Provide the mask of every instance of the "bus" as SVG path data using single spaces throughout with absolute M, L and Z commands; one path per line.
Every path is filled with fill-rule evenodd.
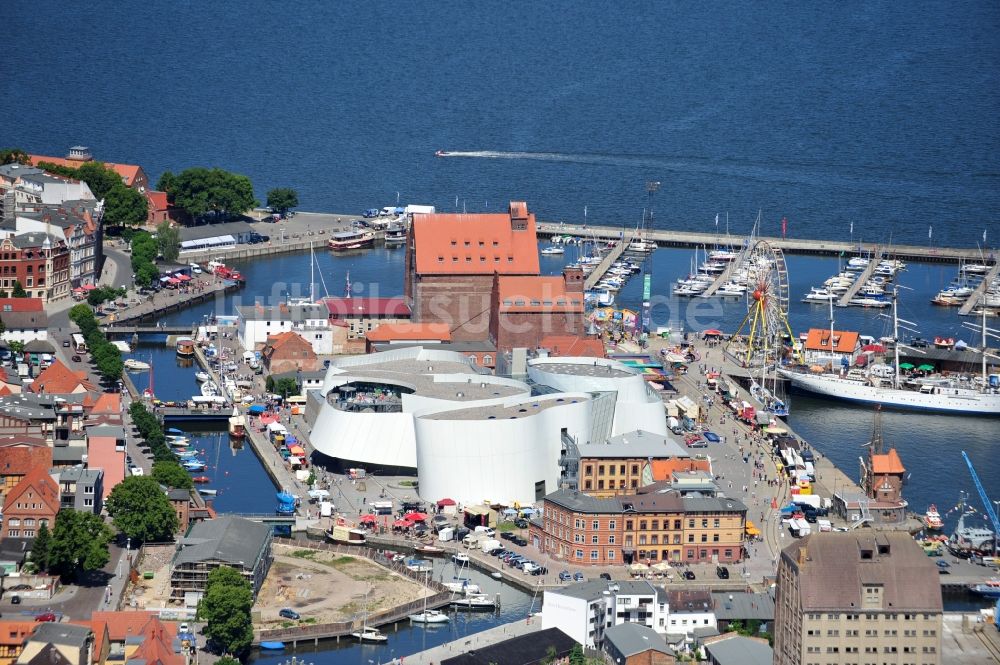
M 87 353 L 87 346 L 84 339 L 83 335 L 78 333 L 74 333 L 71 337 L 74 350 L 77 353 Z

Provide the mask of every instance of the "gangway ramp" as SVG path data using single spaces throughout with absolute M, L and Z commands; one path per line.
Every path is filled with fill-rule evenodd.
M 982 302 L 983 295 L 988 288 L 992 281 L 996 279 L 1000 273 L 1000 261 L 996 261 L 988 273 L 962 306 L 959 311 L 959 316 L 966 316 L 970 314 L 977 303 Z
M 843 295 L 837 303 L 838 307 L 847 307 L 855 296 L 861 287 L 869 281 L 874 274 L 881 260 L 882 252 L 880 248 L 876 248 L 876 250 L 871 253 L 869 262 L 865 270 L 861 272 L 857 278 Z

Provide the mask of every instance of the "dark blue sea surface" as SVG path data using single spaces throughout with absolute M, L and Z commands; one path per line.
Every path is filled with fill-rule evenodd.
M 251 176 L 260 199 L 273 186 L 298 188 L 303 209 L 351 212 L 399 201 L 474 211 L 501 208 L 512 198 L 524 199 L 544 218 L 583 221 L 585 205 L 590 223 L 636 225 L 647 202 L 645 181 L 663 182 L 654 199 L 656 227 L 704 230 L 714 227 L 715 214 L 729 212 L 732 231 L 744 233 L 761 208 L 764 232 L 776 235 L 785 216 L 792 236 L 846 238 L 852 220 L 856 239 L 928 242 L 929 226 L 935 243 L 972 246 L 988 228 L 987 244 L 997 246 L 1000 193 L 1000 4 L 987 2 L 835 3 L 764 5 L 727 1 L 700 6 L 674 1 L 617 5 L 597 2 L 434 4 L 217 2 L 137 3 L 127 9 L 109 0 L 79 4 L 50 0 L 14 1 L 5 6 L 5 56 L 0 61 L 0 94 L 8 101 L 2 142 L 42 154 L 63 155 L 70 145 L 87 144 L 99 159 L 144 165 L 151 178 L 194 165 L 219 166 Z M 462 152 L 464 157 L 434 158 L 436 150 Z

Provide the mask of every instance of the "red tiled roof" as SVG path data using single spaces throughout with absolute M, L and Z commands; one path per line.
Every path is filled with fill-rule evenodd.
M 291 343 L 312 347 L 308 342 L 298 334 L 292 331 L 287 331 L 274 335 L 269 335 L 265 344 L 276 351 Z
M 49 465 L 39 465 L 30 470 L 6 495 L 4 503 L 4 514 L 8 514 L 18 499 L 31 489 L 34 493 L 32 499 L 36 498 L 44 502 L 53 515 L 59 511 L 59 489 L 57 483 L 48 473 Z
M 27 388 L 30 392 L 53 394 L 70 394 L 82 386 L 86 391 L 95 391 L 99 389 L 87 379 L 86 371 L 74 372 L 59 360 L 55 360 L 50 366 L 41 372 Z
M 592 338 L 586 338 L 570 335 L 550 335 L 541 339 L 538 346 L 548 350 L 551 356 L 574 357 L 589 357 L 602 358 L 606 357 L 604 346 L 600 339 Z
M 377 342 L 412 341 L 432 340 L 446 342 L 451 340 L 451 333 L 448 325 L 440 323 L 403 323 L 401 324 L 382 324 L 368 332 L 365 336 L 368 341 Z
M 905 469 L 899 456 L 895 448 L 891 448 L 886 454 L 876 454 L 872 456 L 872 469 L 875 474 L 900 474 L 905 473 Z
M 108 162 L 101 162 L 108 168 L 112 169 L 122 177 L 125 184 L 130 187 L 133 185 L 141 169 L 138 165 L 119 164 Z M 85 162 L 77 160 L 71 160 L 66 158 L 35 155 L 29 155 L 29 159 L 32 165 L 36 165 L 40 162 L 46 162 L 61 166 L 72 168 L 79 168 Z
M 0 298 L 0 317 L 5 312 L 39 312 L 43 310 L 43 301 L 39 298 Z
M 0 476 L 17 475 L 24 476 L 33 468 L 41 466 L 47 469 L 52 466 L 52 450 L 41 437 L 26 437 L 22 436 L 6 437 L 0 441 Z
M 113 414 L 117 415 L 121 413 L 121 398 L 120 393 L 101 393 L 94 404 L 90 415 L 98 415 Z
M 98 662 L 102 652 L 105 633 L 111 642 L 123 642 L 130 637 L 142 637 L 143 641 L 132 655 L 131 659 L 143 659 L 149 664 L 157 663 L 182 665 L 184 661 L 183 654 L 174 653 L 172 642 L 177 633 L 175 624 L 160 621 L 154 612 L 144 611 L 130 612 L 93 612 L 90 621 L 81 623 L 90 627 L 96 637 L 93 652 L 94 662 Z
M 167 198 L 167 193 L 153 190 L 147 190 L 146 195 L 150 208 L 154 211 L 164 211 L 170 208 Z
M 841 353 L 853 353 L 857 347 L 859 338 L 859 332 L 833 330 L 833 343 L 831 343 L 830 335 L 831 331 L 828 329 L 810 329 L 805 344 L 805 350 L 822 351 L 833 351 Z
M 390 298 L 378 298 L 354 297 L 350 298 L 330 297 L 323 300 L 332 319 L 377 316 L 403 318 L 411 317 L 411 310 L 402 297 Z
M 539 258 L 537 244 L 535 216 L 528 212 L 524 202 L 511 202 L 508 214 L 440 214 L 414 215 L 413 234 L 415 253 L 415 269 L 418 274 L 490 275 L 494 274 L 535 275 L 539 274 Z M 515 222 L 524 229 L 514 230 Z
M 18 647 L 22 646 L 26 638 L 32 634 L 39 622 L 30 621 L 4 620 L 0 622 L 0 646 L 9 647 Z
M 567 293 L 563 276 L 500 276 L 498 280 L 499 312 L 551 312 L 555 311 L 572 312 L 582 312 L 584 305 L 583 293 Z

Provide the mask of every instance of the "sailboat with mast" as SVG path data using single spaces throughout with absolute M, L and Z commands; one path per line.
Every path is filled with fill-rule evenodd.
M 905 381 L 900 378 L 899 348 L 908 348 L 901 344 L 899 337 L 898 288 L 893 290 L 892 305 L 893 334 L 892 341 L 894 365 L 891 369 L 891 377 L 877 375 L 870 371 L 860 376 L 851 373 L 843 375 L 831 372 L 813 374 L 805 367 L 781 368 L 777 371 L 796 388 L 832 398 L 868 404 L 881 404 L 887 408 L 907 410 L 920 410 L 953 414 L 966 413 L 984 416 L 1000 416 L 1000 374 L 987 374 L 987 358 L 999 359 L 987 351 L 987 337 L 997 337 L 997 331 L 987 327 L 984 306 L 980 326 L 975 326 L 981 334 L 981 375 L 962 382 L 956 376 L 926 377 Z M 919 354 L 923 352 L 918 349 L 912 349 Z
M 422 612 L 408 616 L 412 623 L 435 624 L 447 623 L 450 619 L 448 615 L 438 610 L 428 610 L 427 605 L 427 595 L 425 592 L 424 597 L 424 604 Z M 425 587 L 429 574 L 430 570 L 425 573 Z

